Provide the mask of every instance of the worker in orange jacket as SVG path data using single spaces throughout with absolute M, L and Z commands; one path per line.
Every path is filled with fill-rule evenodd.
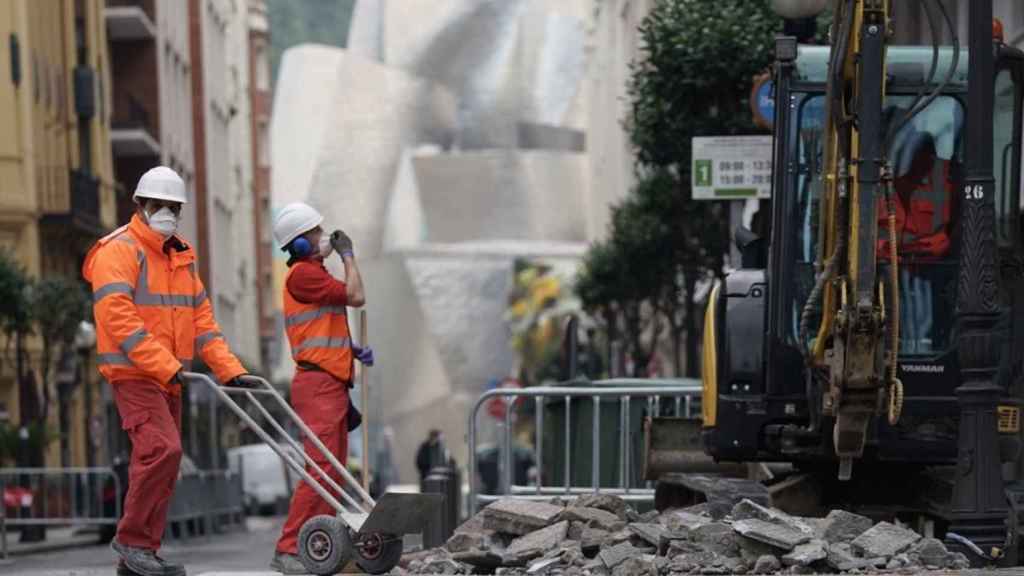
M 182 372 L 190 370 L 197 352 L 222 383 L 239 384 L 246 370 L 231 352 L 214 318 L 212 307 L 197 271 L 194 249 L 176 234 L 180 213 L 187 200 L 184 182 L 176 172 L 163 166 L 151 169 L 141 177 L 133 196 L 137 208 L 129 223 L 100 240 L 88 253 L 82 273 L 92 287 L 97 331 L 97 361 L 101 374 L 110 382 L 121 421 L 132 442 L 128 492 L 112 549 L 120 556 L 118 574 L 149 576 L 184 576 L 184 566 L 164 561 L 158 554 L 182 454 L 180 427 Z
M 275 219 L 273 232 L 278 245 L 290 255 L 283 299 L 285 329 L 297 368 L 291 387 L 291 401 L 297 413 L 330 452 L 344 465 L 348 455 L 348 432 L 356 427 L 358 418 L 349 400 L 349 390 L 352 386 L 353 358 L 365 365 L 373 366 L 373 349 L 353 344 L 348 326 L 347 307 L 362 307 L 365 302 L 363 283 L 354 255 L 352 242 L 344 232 L 336 231 L 327 237 L 320 226 L 324 218 L 312 207 L 303 203 L 293 203 L 284 207 Z M 270 567 L 284 574 L 304 574 L 308 572 L 297 558 L 297 539 L 302 525 L 313 516 L 336 513 L 310 486 L 303 482 L 296 489 Z M 304 448 L 309 457 L 341 487 L 343 481 L 325 456 L 307 438 Z M 335 250 L 344 262 L 345 282 L 333 278 L 322 262 Z M 319 481 L 320 477 L 309 467 L 310 474 Z M 321 481 L 324 488 L 333 492 L 327 484 Z
M 905 172 L 894 179 L 895 198 L 896 234 L 900 264 L 900 288 L 902 317 L 901 330 L 902 349 L 906 352 L 931 353 L 934 342 L 933 330 L 935 314 L 933 282 L 943 269 L 935 269 L 930 265 L 948 257 L 951 247 L 950 241 L 953 188 L 949 162 L 938 161 L 934 139 L 929 132 L 916 132 L 906 139 L 901 151 L 903 158 L 909 159 Z M 877 253 L 880 261 L 891 261 L 887 206 L 883 197 L 878 204 L 879 235 Z

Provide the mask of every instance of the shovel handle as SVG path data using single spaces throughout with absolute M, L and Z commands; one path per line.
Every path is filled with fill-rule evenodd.
M 360 364 L 360 371 L 361 406 L 364 420 L 362 434 L 362 482 L 364 490 L 369 491 L 369 479 L 370 475 L 369 462 L 368 419 L 369 412 L 368 399 L 367 374 L 367 366 Z M 360 310 L 360 341 L 363 346 L 368 346 L 367 314 L 365 310 Z

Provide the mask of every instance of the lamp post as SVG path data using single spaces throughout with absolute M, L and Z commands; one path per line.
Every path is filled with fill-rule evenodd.
M 85 415 L 85 445 L 86 465 L 92 468 L 95 464 L 95 446 L 92 427 L 93 415 L 93 398 L 92 381 L 87 371 L 90 354 L 96 343 L 96 334 L 94 324 L 83 320 L 79 325 L 74 339 L 73 346 L 78 355 L 78 378 L 83 387 Z
M 95 327 L 90 322 L 82 321 L 80 323 L 73 342 L 73 346 L 78 356 L 77 369 L 78 382 L 83 386 L 84 408 L 84 433 L 86 466 L 90 468 L 95 467 L 95 443 L 98 436 L 93 429 L 93 398 L 92 381 L 87 370 L 90 352 L 94 348 L 96 341 Z M 90 496 L 95 494 L 92 475 L 86 475 L 86 494 Z M 94 513 L 93 505 L 97 503 L 96 499 L 89 497 L 87 501 L 90 516 Z

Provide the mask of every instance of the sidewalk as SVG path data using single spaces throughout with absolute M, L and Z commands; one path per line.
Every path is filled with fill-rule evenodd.
M 90 546 L 99 546 L 99 533 L 94 529 L 90 530 L 77 527 L 62 527 L 58 528 L 48 528 L 46 532 L 46 540 L 39 542 L 19 543 L 20 534 L 18 530 L 11 529 L 7 534 L 7 551 L 10 556 L 22 556 L 32 554 L 40 554 Z

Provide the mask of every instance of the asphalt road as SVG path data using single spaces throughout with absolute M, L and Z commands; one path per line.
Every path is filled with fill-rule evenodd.
M 161 551 L 161 556 L 172 561 L 183 563 L 189 576 L 251 576 L 279 576 L 270 571 L 268 565 L 273 555 L 274 547 L 284 518 L 248 518 L 248 532 L 239 530 L 214 536 L 208 539 L 200 538 L 188 540 L 166 542 Z M 15 557 L 13 564 L 0 567 L 0 575 L 37 576 L 112 576 L 115 572 L 115 554 L 107 547 L 99 545 L 57 552 Z

